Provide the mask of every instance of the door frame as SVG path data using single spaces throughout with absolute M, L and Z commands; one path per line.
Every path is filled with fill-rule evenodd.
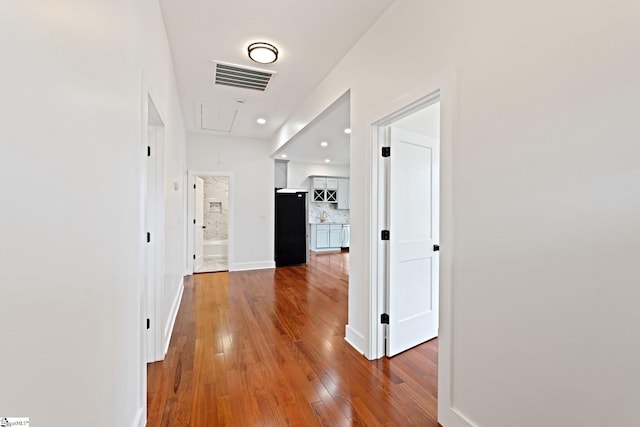
M 153 199 L 150 206 L 145 206 L 145 216 L 148 221 L 146 232 L 151 233 L 151 242 L 146 244 L 145 255 L 153 260 L 152 272 L 147 265 L 152 281 L 146 289 L 147 303 L 146 318 L 150 319 L 150 329 L 146 331 L 147 337 L 147 353 L 146 358 L 148 363 L 164 359 L 162 317 L 162 308 L 164 296 L 163 276 L 164 266 L 164 214 L 165 206 L 164 177 L 164 159 L 165 125 L 151 95 L 148 93 L 148 102 L 147 113 L 148 117 L 146 145 L 151 148 L 151 157 L 148 158 L 145 146 L 145 175 L 149 174 L 149 161 L 154 161 L 153 176 L 148 178 L 154 179 Z M 145 201 L 147 197 L 148 189 L 145 184 Z
M 372 347 L 375 341 L 375 347 L 371 350 L 377 359 L 386 355 L 385 348 L 386 328 L 379 320 L 382 313 L 387 313 L 389 270 L 389 249 L 387 244 L 379 238 L 380 230 L 388 229 L 389 223 L 388 189 L 390 184 L 390 166 L 380 154 L 383 147 L 390 146 L 389 134 L 386 130 L 399 120 L 404 118 L 425 108 L 440 100 L 440 90 L 438 89 L 388 115 L 372 125 L 372 134 L 375 151 L 377 173 L 378 177 L 376 191 L 377 196 L 376 203 L 377 220 L 375 230 L 377 274 L 376 281 L 376 291 L 377 303 L 375 309 L 375 334 L 372 333 Z M 440 174 L 442 180 L 442 170 Z
M 383 104 L 376 110 L 366 116 L 371 144 L 370 170 L 371 174 L 370 224 L 369 237 L 371 242 L 370 246 L 369 338 L 369 359 L 377 359 L 384 356 L 384 335 L 385 329 L 380 322 L 380 315 L 385 312 L 386 246 L 380 239 L 380 230 L 384 229 L 386 217 L 386 194 L 385 190 L 387 175 L 380 151 L 386 142 L 385 128 L 399 119 L 420 109 L 436 97 L 440 102 L 440 275 L 438 350 L 438 417 L 441 424 L 455 427 L 470 425 L 463 415 L 454 407 L 452 386 L 453 332 L 453 315 L 454 307 L 452 298 L 454 285 L 452 273 L 454 262 L 453 256 L 454 232 L 453 179 L 453 169 L 455 114 L 457 106 L 455 68 L 453 66 L 431 75 L 425 71 L 425 78 L 421 84 L 410 88 L 401 96 Z
M 186 223 L 187 229 L 186 262 L 186 275 L 190 275 L 194 274 L 194 259 L 193 261 L 195 238 L 195 233 L 193 221 L 195 213 L 195 200 L 194 185 L 196 176 L 204 177 L 213 176 L 225 176 L 229 178 L 229 198 L 228 202 L 229 206 L 228 231 L 228 270 L 233 272 L 235 263 L 234 250 L 234 189 L 235 181 L 233 172 L 199 171 L 190 171 L 188 173 L 187 212 L 187 219 Z
M 194 186 L 189 189 L 193 195 L 194 203 L 193 222 L 194 244 L 189 246 L 193 252 L 194 256 L 192 257 L 194 265 L 193 266 L 193 273 L 196 273 L 196 269 L 200 270 L 200 268 L 204 263 L 204 227 L 204 216 L 205 201 L 204 198 L 204 178 L 196 175 L 194 177 Z M 202 241 L 201 239 L 202 246 L 199 250 L 195 247 L 199 240 L 199 235 L 202 234 Z M 198 252 L 201 256 L 201 264 L 198 264 Z M 202 188 L 198 188 L 199 183 L 202 183 Z M 197 212 L 199 207 L 202 212 Z M 197 219 L 202 218 L 202 223 Z M 199 199 L 201 194 L 202 200 Z

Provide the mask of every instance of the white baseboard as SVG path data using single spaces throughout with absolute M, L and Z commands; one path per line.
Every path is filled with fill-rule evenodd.
M 169 319 L 165 328 L 164 334 L 163 359 L 167 353 L 178 312 L 183 294 L 184 288 L 184 276 L 180 283 L 178 292 L 172 306 Z
M 367 348 L 366 343 L 365 337 L 361 334 L 353 329 L 350 325 L 347 325 L 345 329 L 345 340 L 360 353 L 364 355 L 369 358 L 365 349 Z
M 131 423 L 132 427 L 145 427 L 146 425 L 146 412 L 144 407 L 140 407 L 142 408 L 139 408 L 132 424 Z
M 229 266 L 229 271 L 242 271 L 249 270 L 266 269 L 275 268 L 275 261 L 262 261 L 264 262 L 246 263 L 234 263 Z
M 477 424 L 474 423 L 467 417 L 457 409 L 450 407 L 442 409 L 440 404 L 438 406 L 438 419 L 439 423 L 443 426 L 450 427 L 477 427 Z
M 205 255 L 204 258 L 205 260 L 222 259 L 227 259 L 227 256 L 225 255 Z

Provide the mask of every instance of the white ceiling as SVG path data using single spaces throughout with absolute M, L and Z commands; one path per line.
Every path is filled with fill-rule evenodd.
M 252 0 L 238 0 L 231 2 L 220 2 L 208 0 L 160 0 L 174 63 L 187 129 L 193 132 L 269 139 L 292 113 L 394 0 L 332 0 L 314 1 L 274 0 L 267 2 Z M 276 73 L 265 92 L 213 84 L 213 61 L 217 61 L 268 70 Z M 229 132 L 203 130 L 200 125 L 201 104 L 224 111 L 238 109 Z M 276 45 L 280 52 L 278 62 L 268 65 L 256 64 L 247 57 L 247 46 L 256 40 Z M 267 118 L 267 125 L 258 125 L 255 121 L 259 117 Z M 236 101 L 240 99 L 246 100 L 242 105 Z
M 287 155 L 285 160 L 341 166 L 349 165 L 350 161 L 349 153 L 350 135 L 344 132 L 350 125 L 350 94 L 346 93 L 293 138 L 277 152 L 278 159 L 285 159 L 281 155 Z M 326 142 L 328 146 L 322 147 L 321 142 Z M 331 160 L 327 164 L 326 159 Z

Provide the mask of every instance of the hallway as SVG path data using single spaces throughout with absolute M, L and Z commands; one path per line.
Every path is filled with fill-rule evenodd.
M 310 254 L 309 265 L 242 272 L 192 275 L 186 282 L 183 299 L 166 360 L 148 365 L 148 426 L 215 426 L 220 425 L 259 426 L 365 425 L 370 426 L 437 426 L 437 339 L 392 358 L 369 362 L 344 340 L 344 328 L 347 322 L 348 253 Z

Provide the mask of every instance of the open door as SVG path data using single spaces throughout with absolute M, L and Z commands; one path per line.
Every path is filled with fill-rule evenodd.
M 388 186 L 389 190 L 388 208 L 389 220 L 389 237 L 387 299 L 388 321 L 386 355 L 392 356 L 438 336 L 438 288 L 439 266 L 438 254 L 439 232 L 439 140 L 399 128 L 389 127 L 387 139 L 390 143 Z
M 194 233 L 195 237 L 194 242 L 194 251 L 195 257 L 194 272 L 198 272 L 202 270 L 204 259 L 203 253 L 204 231 L 204 180 L 199 177 L 195 177 L 195 216 Z

